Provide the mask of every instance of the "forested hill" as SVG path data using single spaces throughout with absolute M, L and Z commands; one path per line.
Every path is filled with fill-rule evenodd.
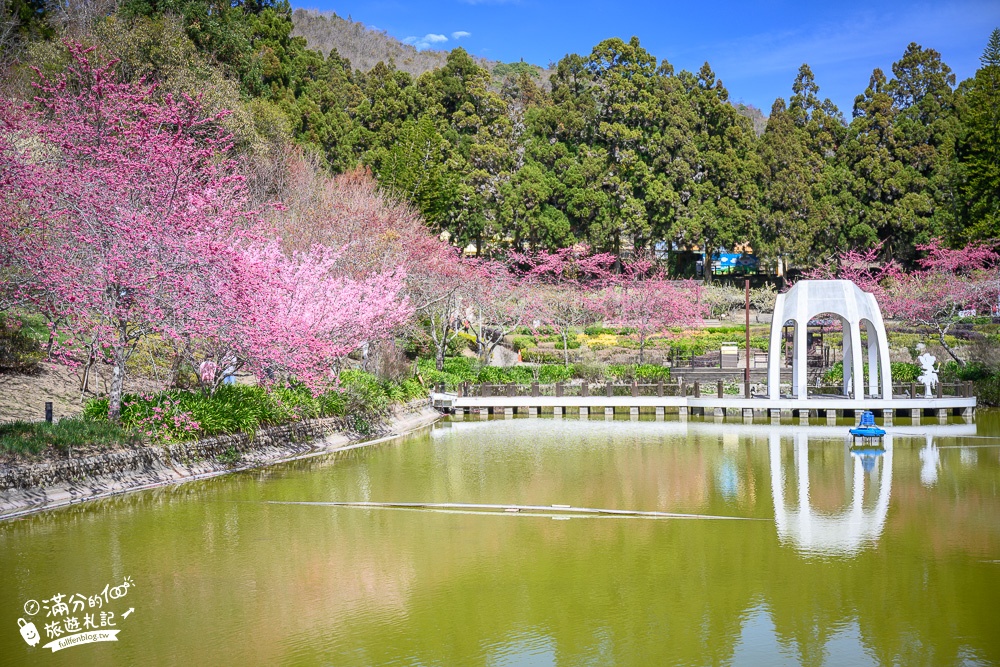
M 366 72 L 379 63 L 391 63 L 399 70 L 417 77 L 425 72 L 444 67 L 448 57 L 448 51 L 437 49 L 418 49 L 397 39 L 383 30 L 375 30 L 358 21 L 340 16 L 335 12 L 322 12 L 311 9 L 297 9 L 292 12 L 293 36 L 304 37 L 308 46 L 328 57 L 334 49 L 342 57 L 350 61 L 352 67 Z M 533 72 L 541 87 L 548 90 L 552 71 L 543 67 L 527 65 L 523 63 L 501 63 L 494 60 L 472 56 L 475 63 L 493 75 L 493 87 L 498 90 L 509 72 L 521 68 Z M 753 106 L 735 102 L 736 111 L 752 120 L 755 133 L 762 135 L 768 119 L 761 110 Z
M 292 12 L 293 35 L 306 38 L 308 47 L 320 51 L 327 57 L 334 48 L 341 57 L 347 58 L 354 68 L 366 72 L 380 62 L 393 62 L 396 68 L 417 77 L 425 72 L 442 67 L 446 64 L 447 51 L 431 49 L 419 50 L 413 46 L 402 42 L 384 32 L 372 29 L 359 22 L 341 17 L 334 12 L 321 12 L 313 10 L 297 9 Z M 477 58 L 476 63 L 492 72 L 497 63 Z
M 448 231 L 453 242 L 489 254 L 524 248 L 556 248 L 584 242 L 599 250 L 624 254 L 637 247 L 734 247 L 747 243 L 763 258 L 805 268 L 820 264 L 837 251 L 878 246 L 883 255 L 913 264 L 920 244 L 939 238 L 955 246 L 1000 235 L 1000 30 L 993 31 L 974 77 L 960 83 L 932 45 L 910 44 L 887 73 L 878 68 L 858 86 L 854 108 L 842 111 L 820 94 L 821 86 L 806 63 L 766 116 L 735 101 L 707 62 L 693 73 L 653 57 L 636 39 L 608 38 L 584 53 L 567 54 L 547 71 L 526 63 L 487 63 L 457 48 L 449 52 L 420 52 L 356 23 L 328 15 L 294 13 L 286 0 L 121 0 L 113 11 L 104 5 L 19 0 L 0 4 L 0 83 L 6 96 L 32 100 L 32 68 L 59 69 L 67 62 L 65 35 L 96 46 L 102 58 L 115 59 L 122 78 L 156 82 L 161 93 L 201 94 L 211 109 L 232 109 L 227 121 L 262 196 L 280 175 L 279 157 L 298 145 L 330 172 L 370 169 L 386 194 L 412 203 L 435 230 Z
M 425 72 L 444 67 L 447 61 L 448 51 L 432 49 L 420 50 L 395 38 L 384 31 L 376 30 L 350 18 L 344 18 L 333 12 L 323 12 L 305 9 L 295 9 L 292 14 L 293 30 L 292 35 L 305 38 L 308 47 L 319 51 L 327 56 L 334 50 L 342 57 L 347 59 L 355 69 L 367 72 L 380 62 L 393 64 L 396 69 L 418 77 Z M 516 63 L 508 64 L 472 56 L 477 65 L 489 71 L 493 77 L 493 88 L 499 90 L 509 72 L 522 68 L 532 73 L 542 88 L 548 90 L 551 71 L 542 67 Z M 740 114 L 750 119 L 757 135 L 763 134 L 768 119 L 761 110 L 737 101 L 734 105 Z
M 366 72 L 379 63 L 391 63 L 397 70 L 406 72 L 417 78 L 426 72 L 445 66 L 449 51 L 430 49 L 419 50 L 410 44 L 405 43 L 383 31 L 375 30 L 349 18 L 344 18 L 333 12 L 321 12 L 314 10 L 297 9 L 292 12 L 293 35 L 305 38 L 308 47 L 319 51 L 327 56 L 334 50 L 342 57 L 347 59 L 355 69 Z M 477 65 L 491 73 L 493 80 L 493 89 L 499 91 L 505 79 L 511 72 L 523 69 L 531 74 L 543 88 L 547 88 L 550 71 L 542 67 L 523 63 L 503 63 L 480 57 L 470 56 Z

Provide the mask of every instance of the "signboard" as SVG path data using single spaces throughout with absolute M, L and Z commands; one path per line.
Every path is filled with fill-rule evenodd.
M 724 274 L 737 272 L 741 273 L 748 272 L 756 272 L 758 268 L 758 260 L 755 256 L 747 254 L 731 253 L 714 253 L 712 256 L 712 263 L 711 265 L 713 273 L 720 273 Z

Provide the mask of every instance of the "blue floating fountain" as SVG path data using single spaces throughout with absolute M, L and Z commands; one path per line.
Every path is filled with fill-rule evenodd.
M 860 423 L 849 431 L 851 435 L 855 440 L 855 446 L 857 443 L 857 439 L 861 437 L 861 447 L 867 447 L 877 446 L 881 449 L 881 441 L 887 432 L 875 424 L 874 415 L 872 411 L 866 410 L 861 413 Z

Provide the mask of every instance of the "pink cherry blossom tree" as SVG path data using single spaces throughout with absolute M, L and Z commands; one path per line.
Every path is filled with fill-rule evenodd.
M 369 172 L 358 170 L 331 177 L 312 160 L 299 152 L 294 152 L 286 158 L 286 177 L 277 190 L 287 209 L 274 216 L 286 250 L 305 250 L 317 244 L 343 249 L 339 264 L 349 276 L 359 280 L 368 275 L 402 268 L 406 276 L 405 295 L 417 318 L 415 323 L 424 326 L 433 343 L 437 367 L 441 370 L 448 347 L 469 320 L 465 312 L 481 293 L 483 272 L 476 263 L 462 259 L 456 249 L 432 234 L 418 214 L 410 205 L 393 199 L 380 190 Z
M 334 362 L 364 342 L 385 336 L 409 316 L 411 308 L 404 294 L 405 270 L 398 265 L 346 266 L 351 248 L 318 244 L 285 251 L 247 202 L 244 180 L 230 156 L 231 142 L 219 123 L 222 116 L 205 116 L 197 99 L 153 96 L 153 87 L 117 83 L 112 64 L 95 63 L 91 49 L 68 43 L 71 65 L 52 79 L 39 75 L 35 105 L 20 107 L 6 101 L 0 109 L 0 170 L 5 188 L 0 198 L 0 237 L 4 242 L 4 272 L 20 278 L 6 283 L 23 303 L 25 299 L 62 321 L 77 349 L 86 348 L 88 359 L 100 354 L 112 367 L 108 418 L 119 420 L 127 362 L 142 339 L 153 334 L 174 341 L 192 357 L 208 387 L 215 387 L 228 368 L 241 365 L 291 374 L 315 387 L 329 379 Z
M 243 207 L 239 177 L 225 156 L 231 144 L 217 117 L 204 117 L 197 100 L 168 96 L 155 101 L 152 87 L 116 83 L 112 64 L 95 64 L 91 49 L 69 43 L 69 68 L 51 79 L 39 74 L 35 107 L 7 115 L 0 144 L 0 160 L 11 181 L 14 196 L 7 200 L 0 226 L 19 230 L 13 251 L 15 264 L 29 268 L 34 280 L 21 292 L 38 305 L 49 304 L 65 321 L 74 341 L 100 352 L 112 366 L 109 418 L 119 418 L 127 362 L 142 338 L 153 333 L 176 335 L 168 326 L 173 312 L 192 298 L 192 275 L 205 271 L 220 271 L 236 260 L 237 250 L 248 238 L 240 219 L 252 215 Z
M 607 323 L 634 328 L 639 346 L 639 363 L 644 363 L 644 353 L 651 336 L 663 332 L 672 326 L 688 324 L 698 321 L 704 316 L 704 306 L 698 302 L 697 295 L 698 285 L 693 281 L 671 280 L 648 259 L 639 259 L 625 265 L 621 274 L 617 275 L 596 299 L 598 311 Z
M 389 338 L 413 314 L 405 294 L 405 274 L 401 268 L 354 278 L 339 265 L 344 253 L 321 245 L 288 255 L 277 240 L 245 249 L 237 265 L 228 267 L 226 275 L 207 277 L 213 282 L 197 292 L 199 299 L 212 301 L 198 309 L 178 310 L 176 330 L 186 332 L 184 352 L 192 367 L 202 369 L 201 380 L 205 387 L 214 391 L 226 376 L 245 368 L 263 380 L 291 376 L 317 391 L 336 381 L 341 359 L 367 342 Z
M 468 285 L 469 302 L 464 311 L 463 316 L 468 328 L 475 337 L 481 363 L 488 363 L 494 350 L 501 344 L 504 338 L 526 322 L 533 298 L 533 294 L 526 284 L 503 263 L 497 260 L 472 260 L 475 280 Z
M 275 280 L 268 284 L 269 289 L 256 296 L 264 302 L 269 319 L 262 329 L 256 351 L 247 357 L 282 370 L 313 388 L 319 388 L 335 379 L 338 360 L 365 344 L 390 338 L 413 314 L 406 294 L 406 273 L 401 267 L 367 274 L 357 278 L 339 266 L 345 253 L 320 245 L 286 257 L 276 243 L 265 248 L 257 265 L 274 268 Z
M 850 251 L 839 256 L 837 265 L 814 272 L 808 277 L 821 278 L 836 277 L 853 281 L 865 291 L 873 293 L 887 317 L 933 328 L 943 348 L 960 366 L 965 364 L 947 342 L 946 337 L 958 319 L 961 311 L 975 310 L 981 313 L 989 313 L 1000 304 L 1000 257 L 995 248 L 995 243 L 977 242 L 960 249 L 948 249 L 937 239 L 917 248 L 926 254 L 920 259 L 916 270 L 907 271 L 894 261 L 885 263 L 878 260 L 879 247 L 863 251 Z
M 544 251 L 534 254 L 513 253 L 511 257 L 512 262 L 520 268 L 521 278 L 530 291 L 532 301 L 528 311 L 528 316 L 555 329 L 562 340 L 564 351 L 564 365 L 569 366 L 568 341 L 572 329 L 590 324 L 600 318 L 600 306 L 595 294 L 612 282 L 613 275 L 611 270 L 618 258 L 609 253 L 591 254 L 585 245 L 550 252 Z

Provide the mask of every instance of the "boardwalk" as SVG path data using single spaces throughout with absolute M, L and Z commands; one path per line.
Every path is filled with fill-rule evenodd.
M 934 417 L 943 422 L 955 415 L 972 422 L 977 402 L 967 384 L 939 385 L 938 396 L 923 397 L 910 385 L 896 385 L 893 398 L 869 397 L 858 399 L 831 394 L 812 394 L 809 399 L 787 397 L 773 398 L 751 394 L 751 398 L 726 394 L 722 384 L 715 385 L 711 394 L 702 391 L 700 386 L 666 385 L 642 385 L 633 383 L 600 385 L 594 389 L 587 385 L 464 385 L 451 392 L 440 391 L 432 393 L 431 399 L 436 408 L 459 415 L 476 414 L 480 416 L 526 414 L 534 417 L 542 414 L 590 416 L 601 409 L 606 416 L 622 413 L 637 415 L 647 413 L 662 417 L 674 415 L 683 420 L 690 416 L 712 416 L 718 419 L 738 419 L 746 423 L 796 418 L 804 422 L 811 418 L 825 418 L 829 424 L 839 419 L 855 417 L 863 410 L 872 410 L 884 425 L 892 425 L 895 417 Z

